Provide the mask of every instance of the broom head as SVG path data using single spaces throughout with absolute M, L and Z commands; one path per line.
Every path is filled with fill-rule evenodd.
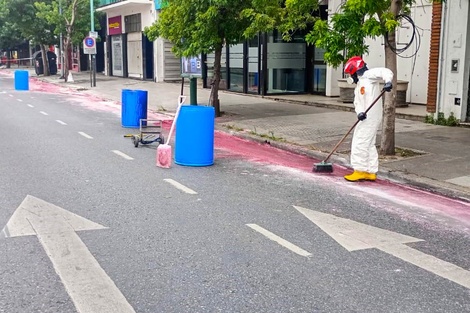
M 172 149 L 170 145 L 166 144 L 159 144 L 157 148 L 156 162 L 156 166 L 164 168 L 170 168 L 170 167 L 172 163 Z
M 315 164 L 313 170 L 314 172 L 327 173 L 332 173 L 333 171 L 333 165 L 324 161 L 323 161 L 320 163 Z

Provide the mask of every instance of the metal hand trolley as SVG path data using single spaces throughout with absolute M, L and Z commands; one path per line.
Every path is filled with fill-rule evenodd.
M 141 144 L 150 144 L 154 142 L 158 142 L 160 144 L 164 143 L 164 138 L 162 134 L 162 120 L 157 120 L 139 119 L 139 130 L 140 130 L 139 134 L 128 134 L 123 137 L 130 137 L 133 143 L 136 148 Z

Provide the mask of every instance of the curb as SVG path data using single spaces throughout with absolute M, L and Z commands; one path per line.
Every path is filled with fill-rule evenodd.
M 422 191 L 428 192 L 451 198 L 465 202 L 470 203 L 470 192 L 454 184 L 443 182 L 409 173 L 406 173 L 390 169 L 385 166 L 380 166 L 378 174 L 381 179 L 394 183 L 411 186 Z M 250 134 L 238 132 L 233 130 L 228 130 L 222 126 L 216 126 L 216 130 L 243 139 L 256 142 L 262 144 L 268 144 L 276 148 L 320 160 L 325 159 L 328 154 L 320 151 L 311 150 L 292 144 L 274 141 L 270 141 Z M 333 163 L 352 170 L 350 163 L 345 156 L 333 155 L 329 158 Z

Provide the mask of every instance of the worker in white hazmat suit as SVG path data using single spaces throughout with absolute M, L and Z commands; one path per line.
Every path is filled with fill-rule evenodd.
M 382 120 L 383 109 L 381 100 L 370 109 L 366 115 L 365 111 L 381 93 L 379 83 L 383 80 L 385 83 L 383 89 L 389 93 L 392 89 L 393 72 L 386 68 L 378 68 L 368 69 L 363 59 L 359 55 L 349 59 L 345 64 L 344 73 L 350 75 L 349 81 L 357 84 L 354 93 L 354 106 L 359 122 L 355 128 L 352 141 L 351 150 L 351 162 L 354 172 L 343 177 L 349 181 L 360 181 L 364 180 L 371 181 L 375 181 L 378 170 L 378 155 L 376 147 L 376 138 L 377 132 Z

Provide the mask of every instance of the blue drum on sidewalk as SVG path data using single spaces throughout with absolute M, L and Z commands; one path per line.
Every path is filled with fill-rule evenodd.
M 25 70 L 16 70 L 14 74 L 14 80 L 15 90 L 29 90 L 29 72 Z
M 140 127 L 140 119 L 147 119 L 148 95 L 147 91 L 140 90 L 136 90 L 122 89 L 121 114 L 121 121 L 122 127 L 136 128 Z
M 175 148 L 175 163 L 180 165 L 189 166 L 209 166 L 214 164 L 214 137 L 215 115 L 214 107 L 189 105 L 185 105 L 181 107 L 176 123 Z

